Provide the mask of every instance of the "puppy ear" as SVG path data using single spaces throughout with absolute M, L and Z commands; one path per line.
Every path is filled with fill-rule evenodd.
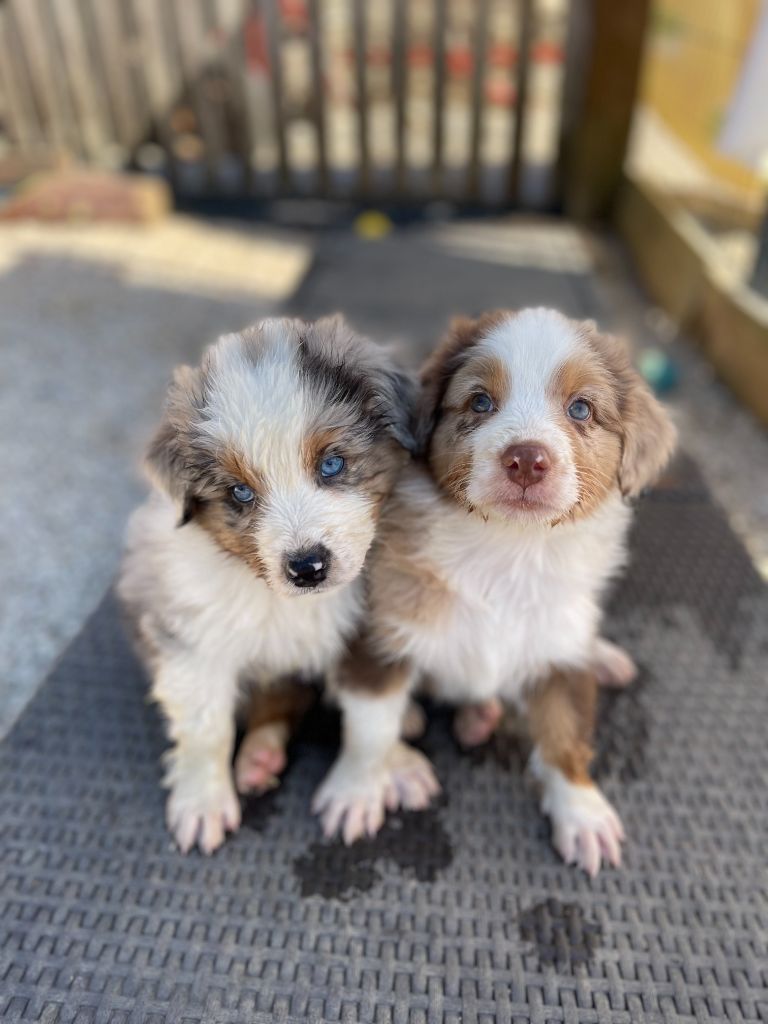
M 623 416 L 623 446 L 619 474 L 619 484 L 624 496 L 635 496 L 655 482 L 668 463 L 676 446 L 677 432 L 666 410 L 656 398 L 637 372 L 630 368 L 627 375 L 627 386 Z
M 416 448 L 415 430 L 416 405 L 418 392 L 415 378 L 394 365 L 383 366 L 373 374 L 374 387 L 371 400 L 371 406 L 374 413 L 386 427 L 387 431 L 401 447 L 410 452 L 414 452 Z
M 627 497 L 636 496 L 645 488 L 654 483 L 669 461 L 676 445 L 677 433 L 668 413 L 632 365 L 628 345 L 616 337 L 598 333 L 592 321 L 582 324 L 590 341 L 615 379 L 619 398 L 619 417 L 618 428 L 622 441 L 622 454 L 617 478 L 621 491 Z
M 340 314 L 306 325 L 299 354 L 306 372 L 321 381 L 329 397 L 337 396 L 346 401 L 351 399 L 357 402 L 406 450 L 412 451 L 416 447 L 413 434 L 417 388 L 415 380 L 399 366 L 391 349 L 356 333 Z
M 448 330 L 422 366 L 420 373 L 421 389 L 416 416 L 416 449 L 421 454 L 425 454 L 438 421 L 441 405 L 452 376 L 465 360 L 471 349 L 480 340 L 485 324 L 485 318 L 475 319 L 459 316 L 450 321 Z
M 190 491 L 191 478 L 193 472 L 191 439 L 192 427 L 205 403 L 204 394 L 204 378 L 202 370 L 182 365 L 175 370 L 173 381 L 166 396 L 164 417 L 146 452 L 145 465 L 151 480 L 182 505 L 182 512 L 179 525 L 183 525 L 193 517 L 196 503 Z

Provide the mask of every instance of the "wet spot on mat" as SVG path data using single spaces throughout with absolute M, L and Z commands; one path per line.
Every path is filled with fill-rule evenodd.
M 596 921 L 587 918 L 583 908 L 575 903 L 563 903 L 553 898 L 527 908 L 520 916 L 518 922 L 521 940 L 533 945 L 541 967 L 552 967 L 561 973 L 574 973 L 577 968 L 589 966 L 602 942 L 602 929 Z
M 597 781 L 610 777 L 625 783 L 635 781 L 645 776 L 648 769 L 648 749 L 650 738 L 650 717 L 646 703 L 648 695 L 647 690 L 652 677 L 641 665 L 638 678 L 624 689 L 600 688 L 596 729 L 595 733 L 596 751 L 592 772 Z
M 417 812 L 399 812 L 389 817 L 379 834 L 371 839 L 362 839 L 347 848 L 339 838 L 332 842 L 320 841 L 312 843 L 308 850 L 293 862 L 294 871 L 300 883 L 302 897 L 318 895 L 328 899 L 348 900 L 371 889 L 384 875 L 389 863 L 421 882 L 433 882 L 453 861 L 453 850 L 440 816 L 445 800 L 426 810 Z

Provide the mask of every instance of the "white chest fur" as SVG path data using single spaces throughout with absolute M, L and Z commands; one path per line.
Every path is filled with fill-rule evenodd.
M 587 519 L 552 527 L 539 525 L 523 526 L 502 521 L 488 521 L 442 502 L 432 516 L 420 557 L 452 593 L 433 620 L 409 626 L 402 616 L 397 626 L 404 650 L 428 677 L 435 692 L 447 700 L 480 700 L 497 694 L 513 700 L 524 686 L 554 665 L 578 667 L 587 663 L 599 623 L 601 595 L 608 580 L 622 564 L 629 512 L 617 494 Z
M 176 513 L 168 501 L 156 495 L 134 514 L 128 532 L 128 549 L 120 588 L 130 604 L 132 596 L 141 596 L 140 604 L 146 625 L 178 643 L 180 649 L 200 651 L 221 669 L 248 674 L 265 681 L 286 673 L 318 674 L 328 669 L 341 654 L 345 637 L 354 630 L 364 607 L 361 580 L 320 595 L 283 596 L 274 592 L 241 561 L 224 553 L 207 534 L 193 522 L 178 530 L 175 523 Z

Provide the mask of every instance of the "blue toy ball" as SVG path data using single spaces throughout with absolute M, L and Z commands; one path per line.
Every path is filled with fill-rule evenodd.
M 679 382 L 680 376 L 679 367 L 665 351 L 656 347 L 650 347 L 642 350 L 638 357 L 638 366 L 640 373 L 653 390 L 658 394 L 664 394 L 674 389 Z

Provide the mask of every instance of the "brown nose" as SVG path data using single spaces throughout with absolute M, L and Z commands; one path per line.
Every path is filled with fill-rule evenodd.
M 534 444 L 520 444 L 511 446 L 501 455 L 501 462 L 506 469 L 510 480 L 524 488 L 541 481 L 551 467 L 552 457 L 548 450 L 542 445 Z

